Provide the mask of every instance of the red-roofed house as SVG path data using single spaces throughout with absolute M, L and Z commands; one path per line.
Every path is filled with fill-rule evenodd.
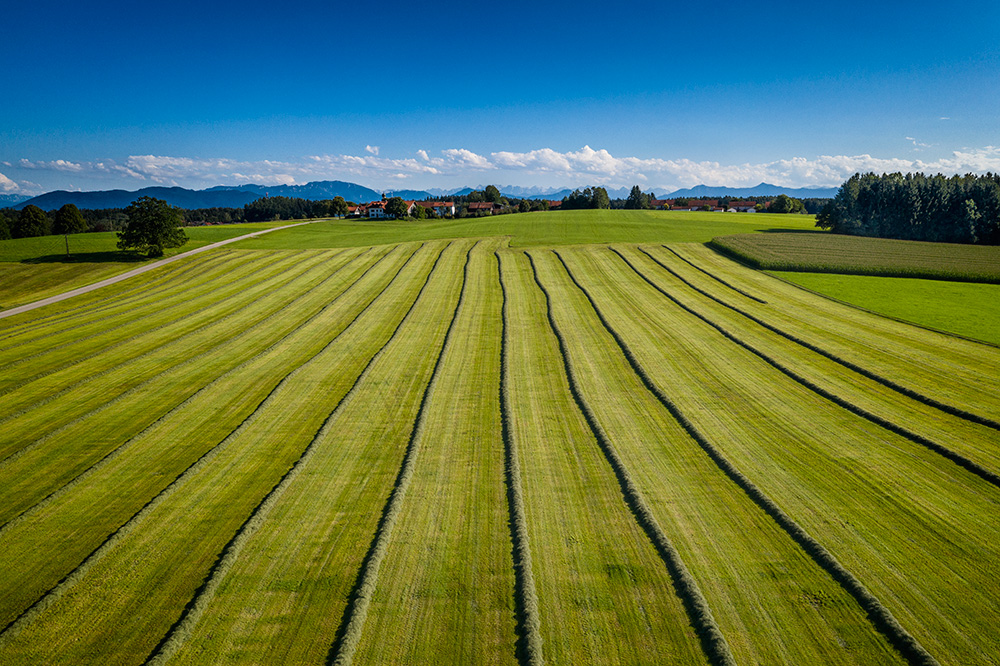
M 429 210 L 433 210 L 437 215 L 443 217 L 447 215 L 451 215 L 454 216 L 456 211 L 454 201 L 439 201 L 425 202 L 416 202 L 417 205 Z

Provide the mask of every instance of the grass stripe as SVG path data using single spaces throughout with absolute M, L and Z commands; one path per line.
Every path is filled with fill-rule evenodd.
M 155 431 L 159 425 L 180 413 L 191 404 L 211 393 L 227 379 L 240 372 L 278 348 L 296 333 L 297 329 L 308 325 L 338 303 L 343 291 L 324 306 L 263 349 L 219 375 L 134 435 L 123 442 L 81 473 L 0 526 L 0 540 L 8 527 L 38 511 L 90 476 L 97 472 L 120 455 Z M 280 317 L 287 316 L 287 311 L 338 276 L 350 264 L 345 264 L 329 276 L 309 290 L 242 333 L 227 340 L 226 346 L 240 345 L 240 338 Z M 189 359 L 189 363 L 203 361 L 205 355 L 218 353 L 220 348 L 214 348 L 203 355 Z M 358 282 L 383 260 L 384 255 L 358 277 Z M 109 408 L 125 396 L 120 396 L 90 414 Z M 136 386 L 130 393 L 141 388 Z M 176 366 L 169 371 L 177 370 Z
M 888 609 L 820 543 L 810 535 L 734 465 L 704 436 L 669 397 L 654 383 L 635 357 L 631 349 L 605 317 L 589 293 L 578 281 L 560 254 L 553 250 L 572 281 L 588 301 L 607 332 L 613 337 L 636 374 L 647 388 L 709 456 L 713 462 L 789 535 L 822 568 L 848 592 L 868 615 L 871 622 L 910 663 L 915 665 L 932 666 L 938 663 L 909 632 L 904 629 Z
M 751 294 L 733 285 L 727 281 L 702 268 L 691 262 L 687 259 L 668 246 L 662 244 L 662 247 L 670 252 L 696 270 L 701 272 L 712 279 L 733 291 L 742 295 L 761 304 L 767 304 L 767 301 Z
M 511 434 L 509 363 L 509 321 L 507 289 L 504 282 L 500 254 L 496 251 L 498 278 L 502 294 L 501 327 L 501 376 L 499 394 L 502 434 L 504 444 L 506 481 L 516 587 L 515 600 L 518 612 L 518 654 L 520 663 L 530 666 L 540 666 L 545 663 L 542 647 L 540 611 L 534 577 L 530 545 L 525 513 L 522 480 L 517 441 Z
M 368 376 L 370 369 L 383 355 L 410 317 L 427 288 L 443 254 L 443 250 L 438 255 L 415 298 L 387 340 L 370 359 L 349 389 L 327 416 L 306 447 L 288 470 L 255 507 L 221 552 L 200 586 L 186 605 L 181 615 L 143 662 L 151 666 L 161 666 L 169 661 L 184 644 L 217 592 L 219 586 L 232 567 L 247 543 L 260 528 L 286 489 L 298 476 L 301 470 L 310 460 L 318 443 L 330 434 L 331 426 L 343 405 L 349 402 L 359 386 Z
M 363 294 L 364 299 L 348 322 L 330 337 L 325 344 L 320 344 L 317 350 L 309 352 L 303 360 L 295 362 L 292 367 L 282 372 L 280 380 L 276 377 L 266 394 L 241 421 L 238 425 L 219 441 L 207 447 L 206 451 L 193 463 L 184 469 L 171 481 L 115 529 L 73 569 L 23 611 L 0 632 L 0 650 L 34 618 L 51 605 L 68 589 L 80 581 L 89 569 L 115 547 L 134 526 L 177 490 L 180 484 L 185 483 L 230 445 L 233 440 L 251 427 L 257 420 L 260 414 L 272 404 L 279 392 L 293 386 L 298 375 L 318 358 L 333 347 L 342 336 L 353 328 L 390 288 L 395 278 L 414 257 L 414 252 L 383 286 L 370 295 Z M 245 366 L 245 373 L 254 374 L 254 368 L 248 362 Z M 8 598 L 8 605 L 1 609 L 4 613 L 10 613 L 11 609 Z M 298 327 L 292 335 L 301 335 L 304 328 Z M 101 484 L 94 491 L 100 493 L 106 484 Z M 6 535 L 5 542 L 11 543 L 12 536 Z M 374 264 L 366 271 L 365 276 L 374 269 Z M 18 537 L 13 543 L 24 540 Z M 361 282 L 360 277 L 355 285 Z
M 440 366 L 452 343 L 452 333 L 464 300 L 471 250 L 468 251 L 463 271 L 462 288 L 447 331 L 444 344 L 435 363 L 431 379 L 424 392 L 402 464 L 389 499 L 384 508 L 375 535 L 361 568 L 338 634 L 330 649 L 327 662 L 340 666 L 349 666 L 352 662 L 361 639 L 371 600 L 374 595 L 378 581 L 379 570 L 384 559 L 407 490 L 411 482 L 423 435 L 426 410 L 438 381 Z
M 836 355 L 766 322 L 742 309 L 727 303 L 703 290 L 699 289 L 683 278 L 650 253 L 640 247 L 639 250 L 648 256 L 661 267 L 683 283 L 704 296 L 745 317 L 751 321 L 784 338 L 839 364 L 844 367 L 916 401 L 962 419 L 1000 431 L 1000 422 L 981 416 L 942 402 L 900 384 Z
M 558 341 L 565 371 L 573 398 L 615 473 L 625 499 L 637 520 L 654 544 L 669 569 L 677 592 L 683 601 L 692 624 L 701 641 L 707 659 L 714 665 L 734 665 L 736 662 L 703 594 L 675 548 L 663 531 L 644 498 L 642 493 L 632 480 L 630 474 L 581 393 L 579 385 L 568 351 L 565 339 L 552 313 L 552 297 L 539 279 L 533 256 L 528 254 L 536 284 L 545 295 L 549 324 Z
M 727 339 L 758 357 L 769 365 L 803 386 L 840 407 L 885 429 L 933 451 L 986 481 L 1000 488 L 1000 476 L 968 458 L 932 440 L 877 415 L 823 388 L 794 371 L 778 360 L 755 347 L 705 316 L 690 308 L 652 281 L 620 252 L 612 247 L 608 247 L 642 279 L 677 306 L 712 327 Z

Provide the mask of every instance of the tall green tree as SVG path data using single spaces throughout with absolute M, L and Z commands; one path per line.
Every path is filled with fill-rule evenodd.
M 601 187 L 594 187 L 592 191 L 591 200 L 591 207 L 597 209 L 610 209 L 610 199 L 605 188 Z
M 407 213 L 407 205 L 401 197 L 392 197 L 387 200 L 385 207 L 385 211 L 386 215 L 399 219 L 406 217 Z
M 4 211 L 0 210 L 0 240 L 8 240 L 12 238 L 10 230 L 10 221 Z
M 501 194 L 498 188 L 492 185 L 487 185 L 483 192 L 483 196 L 485 201 L 495 203 L 500 203 L 501 198 Z
M 73 203 L 66 203 L 56 213 L 52 227 L 53 234 L 60 235 L 64 235 L 64 239 L 66 246 L 66 252 L 67 258 L 70 254 L 69 247 L 68 235 L 83 232 L 87 230 L 87 225 L 81 212 Z
M 49 225 L 49 221 L 44 211 L 34 205 L 27 205 L 20 212 L 10 229 L 13 238 L 23 238 L 43 236 L 48 232 Z
M 650 195 L 643 193 L 638 185 L 634 185 L 624 205 L 625 209 L 648 209 L 650 206 Z
M 347 215 L 348 211 L 348 204 L 342 196 L 335 196 L 331 203 L 330 210 L 330 214 L 337 217 L 343 217 Z
M 125 210 L 128 220 L 126 228 L 118 233 L 117 247 L 122 250 L 134 250 L 150 257 L 163 256 L 165 248 L 181 247 L 188 239 L 186 233 L 179 226 L 184 222 L 181 210 L 171 206 L 162 200 L 144 196 L 129 205 Z

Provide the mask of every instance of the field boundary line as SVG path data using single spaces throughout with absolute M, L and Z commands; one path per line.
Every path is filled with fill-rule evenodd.
M 145 659 L 143 665 L 160 666 L 167 663 L 186 642 L 208 606 L 214 598 L 218 588 L 242 552 L 245 545 L 258 531 L 286 490 L 312 458 L 317 444 L 327 436 L 343 405 L 348 404 L 371 368 L 395 339 L 422 297 L 447 246 L 441 250 L 427 274 L 423 284 L 406 312 L 379 350 L 370 358 L 349 389 L 327 416 L 299 457 L 251 512 L 222 550 L 201 584 L 196 590 L 179 617 Z
M 707 276 L 734 291 L 761 304 L 767 304 L 767 301 L 753 295 L 739 288 L 734 286 L 727 281 L 698 266 L 680 254 L 672 248 L 666 245 L 660 246 L 669 251 L 693 268 L 703 273 Z
M 0 312 L 0 319 L 23 313 L 93 291 L 100 288 L 111 285 L 150 271 L 190 256 L 236 242 L 276 231 L 313 223 L 319 220 L 314 220 L 274 228 L 261 230 L 248 234 L 210 244 L 172 256 L 92 284 L 69 291 L 62 294 L 37 301 Z
M 253 356 L 226 371 L 169 410 L 65 484 L 9 520 L 0 526 L 0 540 L 9 528 L 43 507 L 124 452 L 130 446 L 153 430 L 158 425 L 210 390 L 226 378 L 240 371 L 272 351 L 282 344 L 300 328 L 307 325 L 336 304 L 347 290 L 344 291 L 296 327 Z M 28 446 L 33 447 L 77 423 L 82 419 L 104 410 L 131 395 L 156 378 L 154 377 L 149 380 L 54 431 Z M 228 341 L 230 343 L 257 327 L 264 325 L 326 282 L 332 279 L 350 264 L 346 264 L 314 287 L 254 325 Z M 383 255 L 359 276 L 358 280 L 384 260 L 387 255 Z M 19 451 L 0 462 L 0 466 L 25 454 Z M 188 360 L 184 364 L 196 362 L 201 355 Z M 206 354 L 215 350 L 209 350 Z
M 743 340 L 719 324 L 686 305 L 648 278 L 645 274 L 615 248 L 609 248 L 643 280 L 681 309 L 710 326 L 731 342 L 751 353 L 804 387 L 840 407 L 914 443 L 929 449 L 1000 489 L 1000 476 L 970 459 L 930 439 L 871 412 L 825 389 L 786 366 L 776 359 Z
M 383 289 L 376 293 L 351 321 L 321 349 L 308 359 L 288 372 L 242 422 L 217 444 L 208 450 L 144 505 L 130 518 L 107 536 L 80 564 L 68 573 L 5 627 L 0 630 L 0 648 L 35 618 L 55 602 L 78 581 L 140 522 L 181 485 L 196 474 L 221 452 L 244 430 L 254 423 L 261 413 L 274 399 L 279 390 L 289 383 L 297 372 L 327 350 L 349 329 L 357 322 L 389 287 L 396 276 L 409 262 L 416 253 L 416 250 L 390 280 Z
M 916 401 L 944 412 L 950 415 L 988 427 L 995 430 L 1000 430 L 1000 422 L 967 411 L 942 402 L 899 384 L 876 373 L 823 349 L 817 345 L 810 343 L 712 295 L 690 283 L 640 246 L 636 248 L 649 257 L 658 265 L 693 290 L 754 322 L 768 330 L 794 343 L 804 347 L 869 379 Z
M 736 662 L 728 644 L 697 582 L 685 565 L 681 556 L 660 526 L 641 491 L 632 479 L 627 467 L 583 396 L 569 354 L 568 346 L 552 312 L 552 296 L 540 281 L 534 259 L 529 252 L 525 252 L 531 266 L 535 283 L 545 295 L 549 325 L 557 339 L 572 397 L 604 454 L 617 479 L 626 504 L 633 514 L 637 522 L 650 539 L 667 568 L 678 596 L 682 602 L 694 629 L 699 638 L 705 656 L 713 666 L 735 666 Z
M 508 297 L 503 275 L 500 253 L 495 251 L 499 283 L 502 295 L 501 324 L 501 373 L 499 390 L 501 419 L 501 433 L 505 451 L 505 470 L 510 530 L 513 543 L 512 553 L 515 575 L 515 603 L 518 619 L 518 662 L 532 666 L 540 666 L 545 663 L 542 646 L 540 610 L 533 572 L 532 560 L 525 508 L 517 439 L 514 435 L 510 415 L 510 393 L 508 369 L 509 350 L 508 345 Z
M 817 540 L 787 514 L 712 444 L 684 414 L 680 409 L 652 380 L 638 361 L 631 349 L 607 320 L 589 293 L 577 280 L 560 254 L 553 250 L 572 281 L 586 298 L 605 329 L 615 340 L 629 364 L 645 386 L 670 413 L 678 423 L 724 473 L 756 504 L 780 526 L 804 552 L 850 594 L 866 613 L 870 622 L 910 664 L 922 666 L 938 666 L 937 660 L 909 633 L 877 598 Z
M 412 477 L 421 447 L 427 406 L 434 394 L 442 361 L 450 350 L 453 331 L 463 305 L 468 281 L 468 269 L 473 245 L 466 253 L 462 285 L 442 347 L 435 362 L 429 382 L 423 393 L 404 456 L 391 493 L 384 507 L 372 541 L 360 568 L 358 576 L 349 597 L 343 618 L 328 653 L 326 663 L 338 666 L 349 666 L 352 662 L 363 632 L 370 603 L 376 591 L 381 564 L 388 550 L 389 543 Z

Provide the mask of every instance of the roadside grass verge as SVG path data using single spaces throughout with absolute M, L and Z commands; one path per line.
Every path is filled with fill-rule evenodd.
M 70 256 L 66 258 L 66 242 L 63 236 L 58 235 L 0 241 L 0 310 L 11 308 L 71 290 L 131 270 L 152 261 L 116 250 L 117 234 L 113 231 L 69 235 Z M 295 222 L 273 222 L 184 228 L 190 240 L 183 247 L 166 249 L 164 257 L 168 257 L 209 244 L 248 233 Z
M 710 246 L 755 268 L 766 270 L 829 273 L 919 278 L 1000 284 L 1000 247 L 873 238 L 816 232 L 812 233 L 779 233 L 734 235 L 713 238 Z
M 856 603 L 777 523 L 740 488 L 717 465 L 636 374 L 614 338 L 603 327 L 590 302 L 572 281 L 558 258 L 550 252 L 532 251 L 541 281 L 551 293 L 552 313 L 565 337 L 571 362 L 577 371 L 582 395 L 647 501 L 654 516 L 683 559 L 703 593 L 737 663 L 891 663 L 899 661 L 889 643 L 874 629 Z M 650 317 L 642 309 L 632 312 L 634 296 L 620 297 L 619 307 L 629 309 L 629 326 L 641 333 Z M 706 399 L 698 401 L 699 412 L 712 415 L 725 402 Z M 698 379 L 685 377 L 681 383 L 676 376 L 671 383 L 686 393 L 697 389 Z M 622 289 L 632 293 L 643 286 L 624 282 Z M 735 402 L 733 419 L 746 418 Z
M 609 253 L 574 251 L 564 255 L 609 321 L 631 348 L 639 364 L 661 390 L 681 384 L 685 390 L 670 390 L 673 400 L 692 423 L 735 467 L 851 572 L 928 652 L 945 663 L 985 663 L 982 655 L 997 654 L 997 639 L 986 627 L 997 621 L 997 589 L 988 582 L 1000 525 L 995 509 L 1000 491 L 941 457 L 821 399 L 738 346 L 719 344 L 721 336 L 633 276 L 626 265 Z M 705 404 L 726 405 L 725 409 L 706 411 Z

